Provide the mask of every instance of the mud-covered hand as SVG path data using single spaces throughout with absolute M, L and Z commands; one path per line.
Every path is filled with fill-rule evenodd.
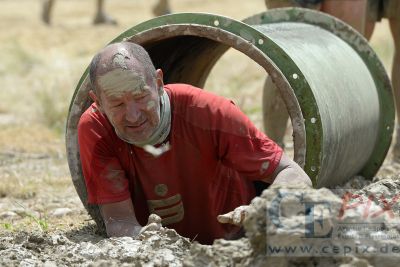
M 140 232 L 142 228 L 136 221 L 135 217 L 131 217 L 117 218 L 110 217 L 104 219 L 105 224 L 106 228 L 107 234 L 110 237 L 121 237 L 125 236 L 136 237 Z
M 236 208 L 232 211 L 225 214 L 219 215 L 217 216 L 217 220 L 221 223 L 227 223 L 232 224 L 238 226 L 242 226 L 242 224 L 244 220 L 248 213 L 247 211 L 249 207 L 248 205 L 243 205 L 245 206 L 240 206 Z
M 139 235 L 139 236 L 143 234 L 148 231 L 157 231 L 161 229 L 162 228 L 161 219 L 158 215 L 154 214 L 151 214 L 148 219 L 147 225 L 141 228 Z

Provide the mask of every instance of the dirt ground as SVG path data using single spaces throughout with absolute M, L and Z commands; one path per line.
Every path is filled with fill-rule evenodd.
M 214 250 L 210 247 L 191 247 L 190 241 L 163 227 L 159 232 L 158 239 L 150 234 L 142 236 L 141 240 L 125 239 L 104 240 L 96 234 L 94 223 L 86 213 L 73 187 L 66 160 L 64 130 L 68 106 L 78 80 L 95 52 L 125 30 L 138 23 L 152 18 L 151 9 L 154 1 L 140 0 L 119 0 L 107 1 L 106 10 L 120 23 L 116 26 L 93 26 L 91 22 L 94 14 L 94 0 L 59 0 L 54 7 L 52 27 L 46 26 L 40 20 L 41 1 L 37 0 L 1 0 L 0 16 L 0 181 L 0 265 L 14 265 L 27 266 L 44 265 L 48 266 L 77 265 L 119 266 L 136 264 L 165 265 L 207 265 L 207 254 L 222 259 L 213 265 L 232 265 L 232 258 L 238 257 L 236 263 L 247 264 L 243 259 L 254 253 L 248 240 L 226 243 L 218 241 L 219 250 Z M 261 90 L 265 76 L 264 70 L 243 55 L 235 51 L 229 51 L 220 60 L 207 81 L 205 88 L 231 98 L 241 107 L 257 126 L 261 128 Z M 172 0 L 171 5 L 174 12 L 204 12 L 221 14 L 240 20 L 265 10 L 264 0 L 241 1 L 240 5 L 232 0 Z M 386 68 L 390 70 L 393 45 L 386 21 L 378 24 L 372 39 L 371 44 L 381 58 Z M 377 181 L 386 178 L 396 179 L 400 166 L 391 162 L 390 155 L 377 175 Z M 235 252 L 228 261 L 231 250 Z M 185 255 L 192 255 L 184 261 Z M 199 253 L 201 257 L 192 258 Z

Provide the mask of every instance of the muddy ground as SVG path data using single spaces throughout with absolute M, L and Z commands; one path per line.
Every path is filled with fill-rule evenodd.
M 141 0 L 115 0 L 107 2 L 107 11 L 120 22 L 117 26 L 92 26 L 94 1 L 59 0 L 54 9 L 52 26 L 46 26 L 40 22 L 40 0 L 2 0 L 0 12 L 0 167 L 0 265 L 31 266 L 39 265 L 52 266 L 91 265 L 95 266 L 148 265 L 164 266 L 175 265 L 199 266 L 203 265 L 226 266 L 232 265 L 305 266 L 377 266 L 378 257 L 361 255 L 346 257 L 281 257 L 269 258 L 265 253 L 266 235 L 271 233 L 274 238 L 286 239 L 285 233 L 277 232 L 258 216 L 265 214 L 264 210 L 281 189 L 270 190 L 253 204 L 253 211 L 245 227 L 248 237 L 237 241 L 217 240 L 213 246 L 202 246 L 179 236 L 172 230 L 162 228 L 146 232 L 136 240 L 129 238 L 105 239 L 97 234 L 94 223 L 83 208 L 72 184 L 66 160 L 64 138 L 64 128 L 68 105 L 77 82 L 95 52 L 116 36 L 133 25 L 151 18 L 151 1 Z M 231 98 L 247 113 L 257 126 L 261 127 L 261 110 L 259 101 L 265 74 L 261 68 L 238 52 L 229 51 L 220 60 L 207 81 L 206 88 Z M 241 19 L 264 10 L 264 0 L 241 1 L 240 8 L 230 0 L 219 1 L 171 0 L 173 11 L 205 11 Z M 397 184 L 391 181 L 397 181 L 400 165 L 393 163 L 389 155 L 374 181 L 378 184 L 366 186 L 371 182 L 358 179 L 354 180 L 352 187 L 365 188 L 364 195 L 372 191 L 397 193 Z M 390 60 L 393 50 L 387 23 L 381 22 L 373 36 L 372 45 L 382 59 L 386 68 L 390 70 Z M 325 191 L 315 190 L 307 193 L 311 198 L 317 196 L 332 203 L 339 203 L 340 198 Z M 385 257 L 379 261 L 387 267 L 397 259 L 392 257 Z M 292 244 L 299 239 L 290 236 Z M 354 220 L 363 219 L 353 215 Z M 290 143 L 289 132 L 286 140 Z M 394 231 L 398 231 L 391 226 L 387 226 Z M 292 148 L 288 145 L 288 153 Z

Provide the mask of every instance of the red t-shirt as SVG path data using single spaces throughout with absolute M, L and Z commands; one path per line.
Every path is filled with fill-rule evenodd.
M 251 122 L 232 102 L 214 94 L 186 84 L 172 84 L 164 86 L 171 104 L 171 130 L 168 139 L 171 149 L 157 158 L 140 148 L 129 144 L 118 138 L 112 126 L 104 114 L 99 111 L 94 103 L 88 108 L 81 117 L 78 128 L 81 161 L 88 194 L 88 202 L 94 204 L 103 204 L 122 201 L 132 197 L 136 217 L 141 225 L 146 224 L 149 213 L 155 213 L 163 217 L 163 225 L 173 228 L 180 234 L 203 243 L 212 243 L 213 239 L 227 237 L 238 230 L 237 227 L 221 224 L 216 219 L 217 215 L 228 212 L 241 205 L 249 204 L 255 193 L 252 181 L 266 178 L 276 169 L 283 150 L 256 128 Z

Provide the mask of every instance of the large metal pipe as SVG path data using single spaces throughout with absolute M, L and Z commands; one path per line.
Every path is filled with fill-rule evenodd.
M 145 22 L 131 28 L 112 41 L 116 42 L 124 40 L 139 43 L 147 49 L 156 67 L 164 70 L 166 83 L 179 82 L 188 83 L 199 87 L 203 86 L 211 70 L 220 57 L 230 48 L 240 51 L 264 68 L 276 85 L 286 105 L 293 127 L 294 149 L 294 160 L 302 166 L 312 179 L 315 187 L 329 186 L 341 183 L 357 173 L 369 178 L 376 173 L 383 161 L 390 145 L 394 123 L 394 106 L 390 83 L 383 66 L 374 52 L 363 37 L 346 24 L 331 16 L 310 10 L 289 8 L 272 10 L 251 17 L 242 22 L 218 15 L 197 13 L 185 13 L 163 16 Z M 86 205 L 86 190 L 81 168 L 77 138 L 77 126 L 80 116 L 90 103 L 88 92 L 90 88 L 87 69 L 79 81 L 72 100 L 67 122 L 66 141 L 70 171 L 76 188 L 84 204 Z M 95 219 L 99 217 L 97 207 L 89 207 L 89 211 Z

